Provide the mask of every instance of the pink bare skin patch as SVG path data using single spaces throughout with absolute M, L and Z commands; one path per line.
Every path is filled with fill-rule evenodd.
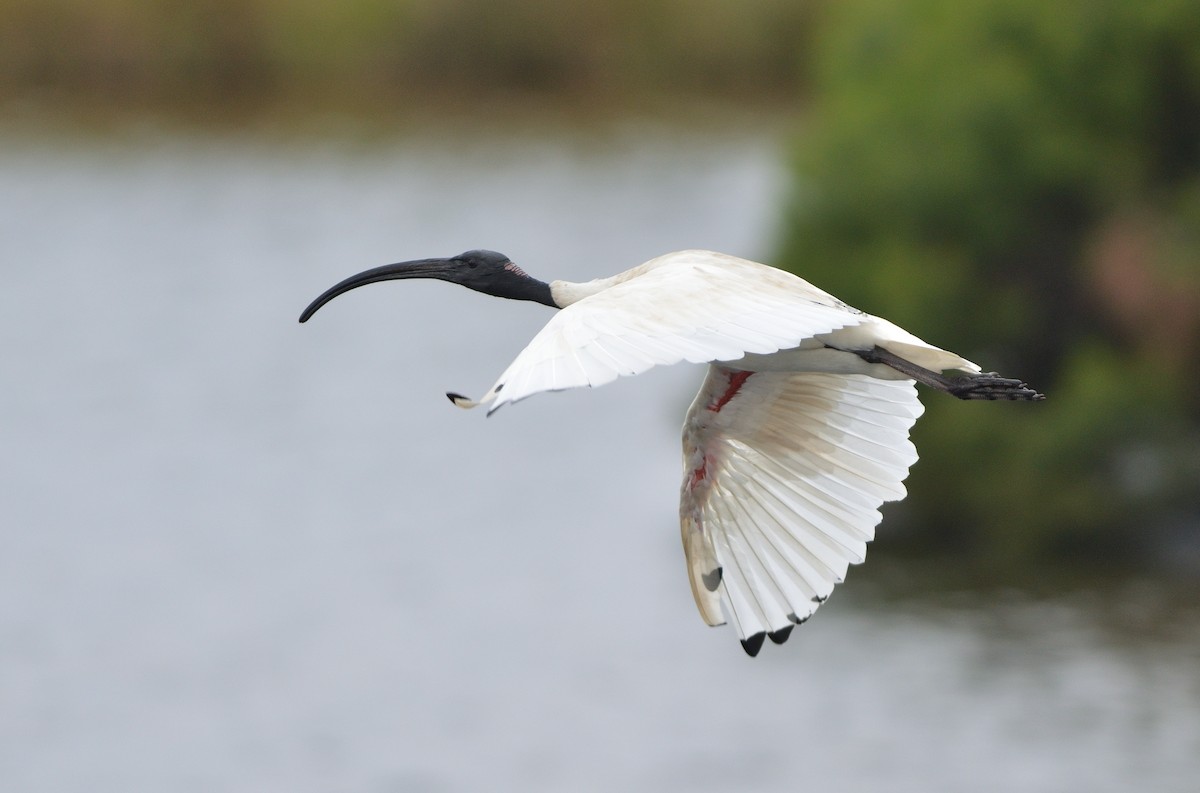
M 730 372 L 727 387 L 721 395 L 707 405 L 706 409 L 714 413 L 720 412 L 738 393 L 753 372 L 734 370 Z M 707 479 L 710 457 L 706 454 L 700 464 L 691 471 L 687 484 L 689 490 L 694 490 Z
M 724 407 L 734 398 L 746 381 L 753 373 L 748 371 L 733 371 L 730 376 L 729 380 L 729 384 L 725 392 L 715 402 L 708 404 L 707 409 L 713 412 L 718 412 Z

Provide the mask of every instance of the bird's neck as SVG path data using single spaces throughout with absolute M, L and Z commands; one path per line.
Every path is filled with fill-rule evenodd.
M 525 299 L 555 308 L 562 307 L 555 301 L 550 284 L 531 278 L 527 293 L 521 296 Z
M 612 276 L 581 283 L 557 280 L 550 283 L 550 291 L 556 305 L 562 308 L 617 285 L 636 278 L 662 266 L 669 264 L 673 256 L 678 256 L 674 254 L 652 260 Z
M 553 295 L 551 285 L 521 273 L 519 278 L 506 279 L 483 286 L 467 284 L 469 288 L 491 295 L 508 299 L 536 302 L 555 308 L 560 308 Z
M 550 283 L 550 292 L 557 307 L 563 308 L 615 285 L 624 274 L 616 276 L 579 283 L 560 280 L 556 280 Z

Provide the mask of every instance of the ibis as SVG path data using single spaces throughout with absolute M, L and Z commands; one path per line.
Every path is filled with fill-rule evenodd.
M 669 253 L 613 276 L 581 283 L 537 280 L 500 252 L 474 250 L 448 258 L 421 259 L 376 267 L 343 280 L 316 298 L 299 317 L 302 324 L 330 300 L 352 289 L 382 281 L 421 278 L 448 281 L 488 295 L 536 302 L 559 310 L 480 399 L 446 394 L 460 408 L 487 407 L 488 413 L 541 392 L 602 385 L 625 376 L 684 361 L 708 365 L 706 376 L 684 420 L 680 522 L 687 573 L 698 611 L 709 626 L 732 621 L 745 652 L 756 656 L 767 637 L 778 645 L 811 616 L 845 577 L 849 564 L 860 563 L 881 519 L 880 505 L 906 496 L 903 481 L 918 457 L 908 431 L 923 411 L 916 382 L 965 400 L 1040 400 L 1045 397 L 1019 380 L 1001 377 L 958 355 L 925 342 L 891 322 L 852 307 L 792 273 L 725 254 L 697 249 Z

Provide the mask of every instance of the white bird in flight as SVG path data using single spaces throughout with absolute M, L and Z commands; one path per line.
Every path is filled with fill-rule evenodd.
M 452 282 L 489 295 L 536 302 L 560 309 L 479 400 L 446 394 L 460 408 L 488 405 L 488 413 L 540 392 L 604 385 L 618 377 L 684 361 L 708 364 L 707 376 L 684 421 L 680 518 L 686 565 L 696 605 L 709 626 L 732 620 L 746 653 L 756 655 L 767 637 L 780 644 L 825 601 L 853 563 L 860 563 L 881 519 L 880 505 L 906 496 L 902 482 L 918 456 L 907 434 L 922 410 L 914 380 L 962 399 L 1039 400 L 1045 398 L 1021 381 L 982 372 L 977 364 L 925 342 L 887 320 L 859 311 L 787 271 L 703 249 L 669 253 L 614 276 L 583 283 L 538 281 L 497 251 L 473 250 L 451 258 L 423 259 L 376 267 L 339 282 L 312 302 L 299 318 L 303 323 L 332 298 L 360 286 L 392 279 L 429 278 Z

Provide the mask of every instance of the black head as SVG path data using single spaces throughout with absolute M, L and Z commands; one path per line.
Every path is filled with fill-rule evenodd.
M 528 300 L 556 307 L 551 296 L 549 285 L 529 276 L 502 253 L 485 250 L 472 250 L 451 258 L 416 260 L 381 266 L 350 277 L 332 287 L 311 303 L 300 316 L 300 322 L 305 322 L 323 305 L 339 295 L 358 287 L 385 280 L 429 278 L 457 283 L 479 292 L 509 299 Z

